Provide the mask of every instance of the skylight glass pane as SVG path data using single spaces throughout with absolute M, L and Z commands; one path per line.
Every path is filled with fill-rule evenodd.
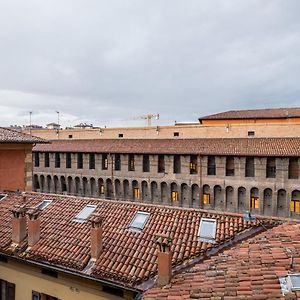
M 300 289 L 300 275 L 289 275 L 292 285 L 292 289 Z
M 6 197 L 8 195 L 6 194 L 0 194 L 0 201 Z
M 150 215 L 151 214 L 144 212 L 139 212 L 141 211 L 137 212 L 130 226 L 132 228 L 138 229 L 142 230 L 144 228 L 145 224 L 147 221 Z
M 53 200 L 43 200 L 42 202 L 37 205 L 37 208 L 41 210 L 45 209 L 52 201 Z
M 87 205 L 87 206 L 83 208 L 75 218 L 74 220 L 78 222 L 84 222 L 93 212 L 96 208 L 96 205 Z
M 198 233 L 198 237 L 201 239 L 207 239 L 207 242 L 214 242 L 216 230 L 216 221 L 217 220 L 213 219 L 202 218 L 200 222 L 199 232 Z

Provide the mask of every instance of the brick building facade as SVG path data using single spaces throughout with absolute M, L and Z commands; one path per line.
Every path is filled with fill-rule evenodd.
M 264 215 L 298 218 L 300 213 L 299 158 L 300 138 L 276 138 L 274 139 L 201 139 L 159 140 L 111 140 L 101 141 L 97 140 L 75 141 L 54 141 L 48 145 L 37 145 L 34 149 L 34 189 L 38 191 L 95 197 L 179 206 L 201 208 L 242 213 L 246 211 Z

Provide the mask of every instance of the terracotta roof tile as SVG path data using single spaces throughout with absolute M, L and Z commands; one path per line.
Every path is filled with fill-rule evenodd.
M 26 193 L 26 207 L 34 207 L 45 199 L 53 200 L 51 204 L 41 212 L 41 239 L 26 252 L 26 259 L 47 263 L 61 267 L 69 268 L 82 272 L 90 260 L 90 222 L 77 223 L 72 220 L 87 204 L 93 204 L 97 206 L 95 214 L 103 216 L 103 250 L 92 269 L 91 276 L 103 279 L 108 279 L 131 286 L 138 284 L 155 275 L 157 271 L 157 252 L 156 235 L 166 234 L 173 239 L 171 248 L 174 252 L 172 263 L 174 267 L 197 256 L 203 256 L 208 250 L 234 238 L 239 233 L 258 225 L 258 220 L 255 224 L 242 221 L 242 216 L 237 214 L 210 213 L 195 209 L 190 209 L 166 207 L 143 204 L 84 198 L 35 193 Z M 0 251 L 8 254 L 21 255 L 27 246 L 26 239 L 16 254 L 16 249 L 11 247 L 11 223 L 12 215 L 9 210 L 15 205 L 24 203 L 21 195 L 10 194 L 0 202 Z M 215 245 L 205 243 L 198 240 L 197 235 L 201 217 L 217 218 L 217 233 Z M 143 230 L 139 233 L 131 231 L 127 228 L 138 210 L 149 212 L 150 216 Z M 233 231 L 227 231 L 228 224 L 239 224 Z M 217 277 L 216 287 L 221 288 L 222 277 Z M 276 259 L 282 259 L 281 255 Z
M 199 139 L 129 139 L 123 140 L 113 139 L 91 140 L 56 140 L 51 142 L 51 144 L 39 144 L 34 147 L 33 151 L 42 152 L 74 152 L 97 153 L 113 153 L 156 154 L 179 154 L 224 155 L 247 156 L 276 156 L 280 157 L 295 156 L 299 156 L 300 152 L 300 138 L 211 138 L 203 138 Z
M 290 223 L 287 223 L 261 233 L 250 239 L 246 240 L 223 252 L 214 257 L 195 265 L 191 268 L 173 277 L 170 285 L 161 288 L 155 287 L 148 290 L 143 297 L 144 300 L 153 299 L 157 300 L 162 290 L 167 299 L 171 299 L 170 295 L 182 295 L 182 297 L 191 296 L 200 298 L 205 297 L 212 300 L 217 295 L 223 299 L 264 299 L 285 299 L 282 295 L 278 278 L 280 276 L 285 276 L 289 273 L 298 273 L 299 271 L 296 261 L 298 261 L 300 256 L 300 243 L 290 243 L 295 236 L 298 240 L 300 236 L 300 224 Z M 291 253 L 294 258 L 294 269 L 291 271 L 290 261 Z
M 214 120 L 237 119 L 270 119 L 277 118 L 275 119 L 290 118 L 299 118 L 300 116 L 300 107 L 295 107 L 297 108 L 276 108 L 264 109 L 242 110 L 233 110 L 219 113 L 215 114 L 209 115 L 199 118 L 200 122 L 202 120 Z
M 14 130 L 6 128 L 0 127 L 0 143 L 27 143 L 31 144 L 38 143 L 48 143 L 48 141 L 44 140 L 44 139 L 33 136 Z

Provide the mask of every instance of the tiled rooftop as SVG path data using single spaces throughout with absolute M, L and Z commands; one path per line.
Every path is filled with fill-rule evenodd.
M 14 130 L 6 128 L 0 127 L 0 143 L 27 143 L 31 144 L 38 143 L 47 143 L 47 141 L 43 139 L 36 137 Z
M 280 157 L 299 156 L 300 150 L 300 138 L 210 138 L 200 138 L 198 139 L 126 139 L 122 140 L 118 139 L 80 140 L 56 140 L 51 142 L 51 144 L 39 144 L 34 147 L 34 151 L 43 152 L 70 152 L 101 153 L 113 153 L 156 154 L 182 154 L 221 155 L 250 156 L 276 156 Z
M 90 260 L 90 229 L 91 225 L 89 222 L 79 223 L 73 221 L 74 217 L 88 204 L 93 204 L 97 206 L 95 213 L 104 218 L 103 231 L 104 229 L 103 251 L 91 270 L 91 276 L 102 279 L 109 279 L 128 286 L 134 286 L 156 275 L 157 269 L 157 254 L 156 235 L 167 234 L 172 240 L 173 266 L 177 266 L 196 257 L 204 257 L 208 250 L 221 245 L 227 241 L 231 241 L 239 234 L 257 229 L 258 221 L 254 223 L 245 222 L 242 216 L 237 214 L 214 213 L 193 209 L 175 208 L 134 203 L 63 196 L 34 193 L 26 193 L 26 207 L 34 207 L 45 199 L 53 200 L 51 204 L 41 212 L 41 238 L 30 250 L 25 253 L 27 246 L 26 239 L 17 249 L 11 246 L 11 226 L 12 214 L 9 210 L 18 204 L 24 205 L 22 195 L 10 194 L 0 202 L 0 252 L 16 255 L 27 259 L 82 272 Z M 212 244 L 199 241 L 197 237 L 198 229 L 201 217 L 217 219 L 216 244 Z M 142 232 L 135 232 L 127 228 L 138 210 L 150 213 L 150 216 Z M 265 220 L 270 225 L 273 221 Z
M 147 300 L 192 299 L 285 299 L 282 295 L 279 282 L 278 277 L 285 276 L 290 272 L 300 273 L 300 224 L 293 224 L 284 224 L 264 232 L 233 247 L 205 261 L 195 265 L 190 269 L 180 274 L 173 277 L 170 285 L 162 288 L 153 288 L 148 290 L 142 299 Z M 291 256 L 294 256 L 294 267 L 293 272 L 291 269 Z M 297 292 L 297 299 L 300 299 L 300 292 Z
M 202 120 L 213 120 L 236 119 L 272 119 L 277 118 L 275 119 L 290 118 L 299 118 L 300 116 L 300 107 L 295 107 L 297 108 L 275 108 L 265 109 L 243 110 L 233 110 L 219 113 L 206 116 L 199 118 L 200 122 Z

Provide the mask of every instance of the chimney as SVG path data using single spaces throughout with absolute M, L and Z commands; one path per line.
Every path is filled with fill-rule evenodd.
M 157 283 L 160 287 L 161 286 L 167 285 L 170 281 L 172 274 L 172 251 L 170 250 L 171 246 L 171 238 L 170 238 L 166 235 L 161 235 L 157 237 L 158 253 L 158 276 Z
M 94 260 L 98 259 L 102 251 L 103 247 L 103 217 L 99 216 L 94 216 L 90 221 L 92 226 L 90 234 L 91 250 L 91 258 Z
M 36 208 L 34 208 L 29 210 L 28 210 L 27 214 L 29 219 L 28 222 L 28 246 L 30 246 L 30 247 L 34 245 L 38 242 L 40 238 L 40 234 L 41 230 L 40 225 L 41 222 L 39 217 L 40 215 L 40 210 Z
M 13 215 L 12 224 L 12 242 L 18 244 L 26 237 L 26 208 L 22 206 L 14 206 L 14 207 L 11 211 Z

